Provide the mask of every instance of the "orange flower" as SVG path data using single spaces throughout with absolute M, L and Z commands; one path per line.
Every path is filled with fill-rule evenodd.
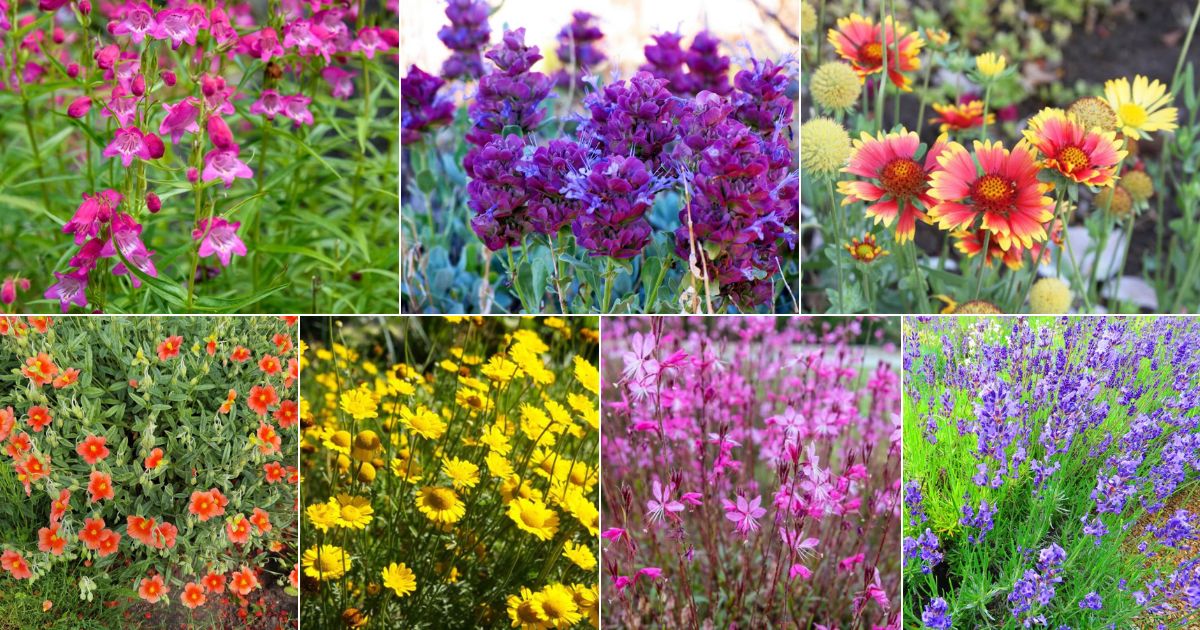
M 22 432 L 11 437 L 6 448 L 6 453 L 14 460 L 19 459 L 21 455 L 31 450 L 32 446 L 30 439 L 27 433 Z
M 281 438 L 272 425 L 260 423 L 260 427 L 257 431 L 257 437 L 259 442 L 258 449 L 265 455 L 271 455 L 279 452 L 281 445 Z
M 273 337 L 272 341 L 276 347 L 279 354 L 284 355 L 291 351 L 294 346 L 293 343 L 292 336 L 281 333 L 277 333 Z
M 295 425 L 298 419 L 297 405 L 294 400 L 285 400 L 280 403 L 279 408 L 274 412 L 273 416 L 279 424 L 281 428 L 289 428 Z
M 156 530 L 156 521 L 152 518 L 146 518 L 135 515 L 129 515 L 127 518 L 127 534 L 132 538 L 150 547 L 155 547 L 154 535 Z
M 288 326 L 294 326 L 298 320 L 298 316 L 290 315 L 285 316 L 280 316 L 281 319 L 286 322 Z
M 224 509 L 221 498 L 217 497 L 218 491 L 214 489 L 204 492 L 196 491 L 192 493 L 189 508 L 189 512 L 194 515 L 198 516 L 199 520 L 203 522 L 224 514 Z
M 896 25 L 892 17 L 887 19 L 886 28 L 882 29 L 872 19 L 854 13 L 838 20 L 836 29 L 829 29 L 827 37 L 837 54 L 850 63 L 857 74 L 863 79 L 869 75 L 881 72 L 883 68 L 883 46 L 887 46 L 887 61 L 888 81 L 903 91 L 911 91 L 911 81 L 903 73 L 921 68 L 920 52 L 925 42 L 918 34 L 909 32 L 905 27 Z M 897 36 L 901 37 L 897 46 Z
M 138 591 L 139 597 L 150 603 L 156 603 L 162 597 L 169 592 L 169 588 L 164 583 L 161 575 L 156 575 L 152 578 L 146 578 L 142 579 Z
M 248 406 L 257 413 L 262 416 L 268 415 L 268 407 L 272 406 L 280 401 L 273 386 L 268 384 L 265 386 L 253 386 L 248 397 Z
M 0 442 L 6 441 L 15 425 L 15 414 L 13 408 L 10 406 L 0 410 Z
M 28 316 L 28 322 L 38 333 L 45 334 L 53 322 L 52 318 L 45 316 Z
M 22 369 L 22 373 L 32 381 L 35 386 L 41 386 L 52 383 L 59 370 L 47 353 L 39 353 L 34 357 L 26 358 L 26 365 Z
M 273 484 L 282 480 L 286 474 L 284 468 L 279 462 L 271 462 L 264 465 L 264 477 L 268 484 Z
M 182 336 L 170 336 L 158 345 L 157 352 L 160 361 L 165 361 L 178 355 L 183 340 Z
M 232 409 L 234 402 L 237 397 L 237 393 L 235 389 L 230 389 L 228 392 L 226 401 L 221 406 L 219 410 L 222 413 L 229 413 Z
M 208 573 L 202 580 L 204 587 L 211 593 L 217 594 L 225 592 L 226 576 L 222 574 Z
M 209 340 L 206 345 L 206 350 L 207 354 L 211 356 L 215 355 L 217 347 L 217 344 L 215 340 Z
M 1072 115 L 1055 108 L 1048 108 L 1041 111 L 1030 120 L 1024 135 L 1039 151 L 1044 157 L 1042 164 L 1043 168 L 1054 170 L 1073 181 L 1096 187 L 1111 186 L 1114 182 L 1118 165 L 1127 155 L 1113 132 L 1086 128 Z
M 0 556 L 0 567 L 11 573 L 15 579 L 32 579 L 32 573 L 28 564 L 20 554 L 11 550 L 5 550 Z
M 293 569 L 289 576 L 289 581 L 293 588 L 299 588 L 299 565 L 295 565 Z
M 85 518 L 83 527 L 78 534 L 79 540 L 83 542 L 88 549 L 92 550 L 96 550 L 100 548 L 101 541 L 106 531 L 105 526 L 105 522 L 103 518 Z
M 263 356 L 263 357 L 259 362 L 259 366 L 262 371 L 269 376 L 272 376 L 280 372 L 282 368 L 280 363 L 277 357 L 268 354 Z
M 69 502 L 71 493 L 68 489 L 61 490 L 58 498 L 52 502 L 51 514 L 50 515 L 51 523 L 56 523 L 60 522 L 64 515 L 71 508 Z
M 250 526 L 243 515 L 237 515 L 232 523 L 227 523 L 226 528 L 226 532 L 228 537 L 231 542 L 239 544 L 245 544 L 249 543 L 250 537 Z
M 243 566 L 242 570 L 232 573 L 230 577 L 229 591 L 245 596 L 258 587 L 259 583 L 255 574 L 250 568 Z
M 33 406 L 28 411 L 28 423 L 32 428 L 34 432 L 41 432 L 45 426 L 49 425 L 53 419 L 48 409 L 43 406 Z
M 29 455 L 24 462 L 17 464 L 14 468 L 17 474 L 18 480 L 21 481 L 28 497 L 31 492 L 31 484 L 49 475 L 49 457 L 46 462 L 33 455 Z
M 864 234 L 863 239 L 852 238 L 850 243 L 843 245 L 853 258 L 865 263 L 869 263 L 890 253 L 878 246 L 874 234 Z
M 150 470 L 156 468 L 161 462 L 164 456 L 164 451 L 160 448 L 154 448 L 149 455 L 145 458 L 144 463 L 145 469 Z
M 184 588 L 181 600 L 183 605 L 193 610 L 207 602 L 203 587 L 200 583 L 187 583 Z
M 118 549 L 121 536 L 118 532 L 106 529 L 102 532 L 97 549 L 99 557 L 104 557 L 115 553 Z
M 235 347 L 230 357 L 233 361 L 241 363 L 247 361 L 251 355 L 250 351 L 246 348 L 240 345 Z
M 838 183 L 838 192 L 845 195 L 842 206 L 858 201 L 869 203 L 865 213 L 877 224 L 882 223 L 886 226 L 897 223 L 895 239 L 901 244 L 913 238 L 917 221 L 930 223 L 925 211 L 938 203 L 928 195 L 931 173 L 938 168 L 937 160 L 946 147 L 946 137 L 941 135 L 919 162 L 920 140 L 916 132 L 902 131 L 873 137 L 864 132 L 859 140 L 854 141 L 854 151 L 844 172 L 864 178 L 863 180 L 846 180 Z
M 981 100 L 973 100 L 963 104 L 944 104 L 932 103 L 932 109 L 942 116 L 929 119 L 931 123 L 940 123 L 939 131 L 943 133 L 951 130 L 960 131 L 982 126 L 984 121 L 983 111 L 984 105 Z M 987 121 L 989 125 L 995 122 L 995 115 L 988 112 Z
M 78 382 L 79 372 L 76 368 L 66 368 L 52 383 L 53 387 L 57 389 L 61 389 Z
M 288 376 L 285 380 L 285 386 L 290 388 L 295 381 L 299 378 L 299 365 L 297 359 L 291 358 L 288 363 Z
M 272 525 L 270 522 L 268 513 L 260 508 L 255 507 L 251 516 L 250 521 L 260 532 L 265 533 L 271 531 Z
M 163 548 L 170 549 L 175 547 L 178 530 L 176 526 L 167 522 L 162 522 L 157 527 L 153 536 L 154 543 L 153 547 L 161 549 Z
M 55 523 L 48 527 L 39 529 L 38 534 L 38 547 L 40 551 L 48 552 L 56 556 L 63 555 L 67 541 L 59 535 L 59 525 Z
M 111 476 L 107 473 L 92 470 L 88 486 L 89 498 L 89 503 L 94 503 L 106 499 L 110 500 L 114 498 L 114 491 L 111 484 Z
M 110 452 L 106 445 L 106 437 L 102 436 L 88 435 L 77 447 L 76 452 L 90 465 L 94 465 L 108 456 Z

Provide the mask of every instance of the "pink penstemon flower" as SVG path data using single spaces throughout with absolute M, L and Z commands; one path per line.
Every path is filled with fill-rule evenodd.
M 148 160 L 152 159 L 151 145 L 147 140 L 148 134 L 144 134 L 138 127 L 126 127 L 116 131 L 113 139 L 103 152 L 104 157 L 119 157 L 123 166 L 127 168 L 131 165 L 134 159 Z
M 211 219 L 202 219 L 193 232 L 193 239 L 201 241 L 198 254 L 201 258 L 216 254 L 223 267 L 228 267 L 234 254 L 244 256 L 248 253 L 245 244 L 237 234 L 241 222 L 230 222 L 222 217 L 215 217 Z
M 115 36 L 128 35 L 133 43 L 140 44 L 147 37 L 157 24 L 152 8 L 144 2 L 126 2 L 118 11 L 119 19 L 111 21 L 109 25 L 109 32 Z
M 167 113 L 160 125 L 158 134 L 169 135 L 173 144 L 178 144 L 184 133 L 191 133 L 195 134 L 201 132 L 197 121 L 199 114 L 199 100 L 194 97 L 187 97 L 175 104 L 165 103 L 161 105 Z
M 255 176 L 252 171 L 239 157 L 239 151 L 236 146 L 231 149 L 214 149 L 206 153 L 203 158 L 204 166 L 201 176 L 202 181 L 208 181 L 216 179 L 222 180 L 227 188 L 231 187 L 235 179 L 240 178 L 251 179 Z

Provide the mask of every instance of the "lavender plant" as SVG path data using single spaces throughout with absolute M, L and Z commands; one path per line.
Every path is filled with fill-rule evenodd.
M 906 318 L 904 369 L 904 582 L 906 627 L 949 628 L 1189 628 L 1200 622 L 1200 529 L 1197 525 L 1200 456 L 1200 416 L 1196 415 L 1199 321 L 1170 318 Z
M 697 33 L 685 50 L 682 34 L 661 34 L 645 47 L 647 65 L 630 75 L 608 65 L 599 17 L 579 10 L 558 34 L 555 53 L 562 69 L 550 75 L 541 71 L 542 53 L 522 28 L 507 30 L 483 55 L 481 73 L 459 71 L 466 42 L 486 41 L 488 2 L 449 2 L 442 39 L 454 51 L 437 79 L 414 65 L 407 72 L 402 118 L 405 165 L 402 188 L 403 303 L 408 312 L 744 312 L 796 310 L 798 204 L 799 188 L 796 140 L 792 132 L 797 81 L 793 55 L 777 59 L 733 58 L 730 45 L 707 31 Z
M 899 566 L 900 469 L 898 357 L 886 334 L 887 323 L 873 320 L 754 317 L 720 318 L 641 318 L 607 318 L 603 349 L 603 478 L 602 507 L 604 626 L 613 627 L 829 628 L 895 630 L 900 629 Z

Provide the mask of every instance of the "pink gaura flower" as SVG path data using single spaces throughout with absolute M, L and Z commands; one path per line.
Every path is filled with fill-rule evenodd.
M 798 563 L 792 565 L 789 570 L 789 580 L 793 580 L 797 577 L 799 577 L 803 580 L 807 580 L 811 578 L 811 571 L 804 565 Z
M 735 531 L 744 535 L 748 535 L 759 529 L 758 519 L 766 515 L 766 510 L 761 507 L 761 494 L 753 499 L 748 501 L 743 495 L 738 495 L 736 503 L 723 499 L 723 506 L 726 512 L 725 517 L 736 524 Z
M 135 157 L 144 160 L 151 160 L 151 146 L 147 143 L 147 138 L 153 134 L 145 134 L 137 127 L 118 128 L 113 139 L 103 152 L 103 157 L 114 157 L 119 155 L 123 166 L 128 168 Z
M 348 99 L 353 95 L 354 89 L 353 77 L 357 76 L 357 72 L 345 70 L 336 66 L 328 66 L 322 70 L 321 75 L 324 80 L 328 83 L 331 89 L 331 94 L 334 98 L 343 99 Z
M 200 240 L 199 256 L 203 258 L 215 254 L 223 266 L 228 267 L 234 254 L 244 256 L 248 253 L 245 244 L 236 233 L 241 224 L 237 222 L 229 222 L 221 216 L 210 219 L 202 219 L 192 234 L 194 240 Z
M 61 310 L 65 314 L 69 309 L 69 305 L 74 304 L 82 308 L 87 306 L 86 290 L 88 283 L 88 269 L 78 269 L 66 273 L 54 272 L 57 282 L 49 287 L 44 293 L 45 299 L 59 299 Z
M 173 144 L 178 144 L 184 133 L 199 133 L 200 129 L 197 122 L 199 114 L 199 100 L 194 97 L 188 97 L 174 104 L 163 103 L 162 107 L 167 113 L 159 127 L 159 134 L 170 136 Z
M 675 514 L 684 510 L 685 506 L 681 503 L 671 498 L 671 488 L 663 486 L 656 477 L 652 484 L 652 489 L 653 499 L 647 502 L 646 506 L 650 517 L 651 522 L 656 522 L 666 517 L 673 519 L 677 518 Z
M 858 617 L 869 602 L 875 600 L 884 611 L 890 610 L 890 600 L 886 592 L 882 587 L 880 575 L 878 568 L 876 568 L 874 574 L 874 579 L 865 589 L 855 596 L 852 603 L 855 616 Z
M 662 572 L 661 568 L 655 567 L 645 567 L 638 571 L 634 579 L 644 576 L 653 581 L 654 580 L 662 576 Z
M 259 99 L 252 104 L 249 110 L 250 114 L 260 114 L 273 121 L 276 116 L 283 111 L 284 103 L 284 98 L 279 95 L 277 91 L 268 89 L 262 92 Z
M 839 562 L 839 568 L 843 571 L 850 571 L 855 566 L 864 562 L 866 556 L 862 553 L 859 553 L 844 559 Z
M 114 190 L 108 189 L 94 195 L 83 194 L 83 202 L 77 209 L 74 216 L 63 227 L 63 234 L 75 234 L 75 245 L 82 245 L 88 239 L 98 234 L 102 225 L 110 221 L 115 210 L 122 201 L 123 196 Z
M 283 106 L 284 110 L 284 115 L 293 120 L 296 126 L 303 124 L 312 125 L 314 121 L 313 117 L 308 108 L 312 98 L 301 95 L 293 95 L 285 98 Z
M 156 24 L 150 31 L 151 36 L 159 40 L 170 40 L 172 44 L 172 49 L 176 51 L 183 42 L 193 46 L 197 44 L 196 38 L 199 31 L 209 26 L 209 22 L 205 15 L 205 9 L 198 5 L 188 5 L 182 8 L 165 9 L 160 11 L 156 14 Z
M 601 533 L 601 537 L 615 542 L 619 541 L 624 536 L 626 532 L 624 529 L 618 528 L 610 528 Z
M 702 494 L 693 492 L 685 493 L 681 496 L 681 501 L 693 507 L 697 507 L 702 505 Z
M 251 179 L 254 175 L 251 169 L 238 158 L 238 148 L 226 149 L 215 149 L 204 155 L 204 169 L 202 173 L 202 181 L 208 181 L 221 178 L 227 188 L 231 187 L 233 182 L 237 178 Z
M 144 2 L 126 2 L 126 4 L 118 9 L 119 20 L 114 20 L 109 23 L 109 31 L 113 36 L 128 35 L 133 43 L 141 43 L 156 25 L 156 21 L 152 8 Z

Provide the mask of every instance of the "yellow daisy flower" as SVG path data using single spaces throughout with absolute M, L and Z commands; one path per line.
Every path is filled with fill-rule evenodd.
M 417 498 L 417 508 L 431 521 L 441 524 L 452 524 L 458 522 L 465 514 L 466 508 L 453 489 L 441 487 L 427 486 L 421 489 Z
M 340 401 L 340 407 L 357 420 L 363 420 L 378 417 L 376 400 L 370 392 L 364 388 L 360 388 L 344 392 L 341 396 Z
M 443 471 L 446 476 L 450 478 L 455 489 L 461 490 L 465 488 L 475 487 L 478 483 L 480 478 L 478 466 L 473 463 L 457 458 L 447 458 L 443 460 Z
M 521 630 L 543 630 L 547 627 L 543 622 L 543 613 L 539 603 L 529 588 L 522 587 L 519 595 L 510 595 L 507 599 L 508 614 L 512 622 L 511 627 Z
M 411 410 L 406 406 L 402 407 L 400 413 L 402 422 L 415 433 L 423 437 L 434 440 L 440 438 L 444 433 L 447 426 L 438 415 L 421 404 L 415 412 Z
M 382 570 L 382 577 L 384 586 L 393 590 L 398 597 L 403 597 L 415 591 L 417 584 L 414 573 L 403 563 L 392 563 Z
M 595 366 L 582 357 L 577 355 L 573 357 L 576 378 L 581 384 L 586 389 L 594 394 L 599 394 L 599 374 Z
M 987 78 L 992 78 L 1003 72 L 1006 67 L 1007 61 L 1004 55 L 999 55 L 992 52 L 986 52 L 975 56 L 975 62 L 980 75 Z
M 580 584 L 575 584 L 571 587 L 576 605 L 580 610 L 587 614 L 589 622 L 594 627 L 599 627 L 599 590 L 597 586 L 587 586 Z
M 542 540 L 550 540 L 558 530 L 559 522 L 558 515 L 547 507 L 542 501 L 535 498 L 516 498 L 509 504 L 508 516 L 517 524 L 518 528 L 529 533 Z
M 332 545 L 323 545 L 319 546 L 315 545 L 305 551 L 302 558 L 302 563 L 306 575 L 318 580 L 336 580 L 348 571 L 352 562 L 350 555 L 342 548 Z
M 496 451 L 492 451 L 485 457 L 485 462 L 491 476 L 503 478 L 507 479 L 513 475 L 514 471 L 511 464 L 504 454 Z
M 533 596 L 542 610 L 542 619 L 549 628 L 562 629 L 569 628 L 583 619 L 575 602 L 573 591 L 560 584 L 554 584 L 548 586 Z
M 1150 132 L 1176 130 L 1178 111 L 1176 107 L 1168 107 L 1172 100 L 1166 85 L 1156 80 L 1152 81 L 1142 75 L 1136 75 L 1132 84 L 1125 77 L 1105 82 L 1105 99 L 1118 116 L 1120 132 L 1137 141 Z
M 564 546 L 563 551 L 563 556 L 585 571 L 590 571 L 597 566 L 597 561 L 594 555 L 586 545 L 579 545 L 568 541 Z
M 327 531 L 336 526 L 339 513 L 336 507 L 332 507 L 326 502 L 314 503 L 305 509 L 311 523 L 317 528 L 322 531 Z
M 337 525 L 349 529 L 363 529 L 372 521 L 373 509 L 368 498 L 364 497 L 358 497 L 345 494 L 339 494 L 336 499 L 336 503 L 338 510 Z
M 352 440 L 352 436 L 348 431 L 338 430 L 327 435 L 322 444 L 327 448 L 341 454 L 349 454 Z

